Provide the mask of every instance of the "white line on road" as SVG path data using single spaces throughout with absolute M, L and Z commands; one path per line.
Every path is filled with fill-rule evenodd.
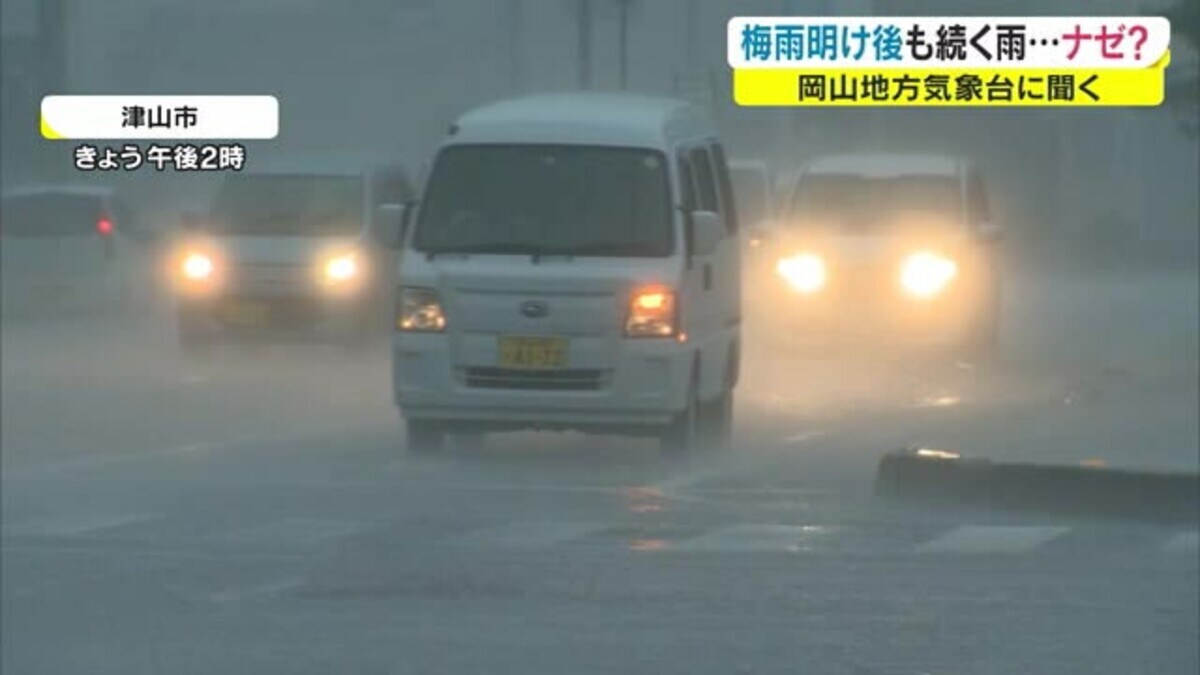
M 238 543 L 304 545 L 316 544 L 327 540 L 341 538 L 360 533 L 367 528 L 367 524 L 358 522 L 289 518 L 260 525 L 230 530 L 205 538 L 210 541 L 226 543 Z
M 665 495 L 681 499 L 686 491 L 715 478 L 740 472 L 763 469 L 761 466 L 751 466 L 744 462 L 724 462 L 714 465 L 704 466 L 658 482 L 643 486 L 644 489 L 657 491 Z M 825 432 L 821 430 L 810 430 L 783 439 L 785 443 L 796 444 L 803 443 L 824 436 Z
M 4 527 L 4 536 L 45 537 L 73 537 L 104 530 L 116 528 L 162 518 L 160 514 L 116 514 L 112 515 L 85 515 L 63 516 L 33 519 Z
M 4 469 L 2 475 L 5 480 L 29 478 L 41 475 L 80 470 L 97 469 L 115 465 L 159 460 L 171 457 L 185 456 L 201 452 L 226 451 L 261 444 L 278 445 L 291 442 L 297 442 L 316 437 L 332 431 L 327 429 L 286 436 L 274 434 L 261 434 L 221 441 L 200 441 L 187 443 L 171 447 L 138 452 L 93 456 L 82 459 L 48 463 L 25 468 Z
M 230 604 L 252 599 L 268 597 L 278 595 L 304 586 L 306 582 L 304 578 L 299 576 L 290 576 L 267 582 L 247 587 L 232 588 L 209 595 L 210 601 L 215 604 Z
M 798 433 L 784 438 L 783 441 L 789 444 L 800 444 L 824 436 L 826 432 L 818 430 L 812 430 Z
M 529 521 L 510 523 L 496 527 L 478 530 L 445 540 L 448 543 L 476 546 L 492 546 L 530 548 L 541 548 L 566 543 L 599 531 L 613 527 L 613 523 L 589 522 Z
M 818 540 L 825 539 L 837 529 L 831 527 L 812 525 L 747 524 L 716 529 L 706 534 L 681 542 L 672 548 L 679 551 L 725 552 L 785 552 L 796 553 L 811 550 Z
M 1037 526 L 963 526 L 950 531 L 942 536 L 918 545 L 915 550 L 919 553 L 945 553 L 971 555 L 976 554 L 1014 554 L 1027 553 L 1040 546 L 1069 532 L 1071 528 L 1067 527 Z
M 1200 548 L 1200 534 L 1196 531 L 1178 533 L 1169 539 L 1163 546 L 1164 551 L 1171 553 L 1196 554 Z

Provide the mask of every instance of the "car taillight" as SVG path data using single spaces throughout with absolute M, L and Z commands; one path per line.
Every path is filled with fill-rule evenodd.
M 101 236 L 108 236 L 112 234 L 114 228 L 111 220 L 107 218 L 101 218 L 96 221 L 96 232 Z

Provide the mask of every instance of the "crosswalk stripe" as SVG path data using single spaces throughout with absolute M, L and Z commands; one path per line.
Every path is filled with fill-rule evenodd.
M 678 551 L 733 552 L 800 552 L 811 550 L 820 540 L 827 539 L 836 529 L 827 526 L 805 525 L 750 524 L 719 528 L 708 533 L 682 541 L 671 548 Z
M 229 543 L 256 543 L 306 545 L 319 543 L 326 540 L 354 535 L 367 528 L 367 524 L 357 522 L 291 518 L 274 521 L 248 527 L 222 531 L 206 538 L 210 541 Z
M 916 547 L 917 553 L 988 554 L 1013 554 L 1026 553 L 1069 532 L 1071 528 L 1067 527 L 1041 526 L 981 526 L 969 525 L 956 528 L 937 538 L 924 542 Z
M 162 516 L 155 514 L 111 514 L 107 515 L 60 516 L 34 519 L 4 527 L 4 535 L 9 536 L 42 537 L 75 537 L 103 530 L 116 528 L 157 519 Z
M 612 527 L 612 523 L 553 521 L 524 521 L 469 532 L 465 534 L 450 538 L 446 541 L 453 544 L 527 548 L 538 548 L 566 543 Z
M 1165 552 L 1172 553 L 1196 554 L 1200 548 L 1200 532 L 1196 531 L 1188 531 L 1179 533 L 1171 537 L 1163 546 Z
M 252 599 L 276 596 L 305 586 L 305 578 L 297 576 L 289 576 L 282 578 L 251 586 L 230 588 L 211 594 L 208 599 L 215 604 L 230 604 Z

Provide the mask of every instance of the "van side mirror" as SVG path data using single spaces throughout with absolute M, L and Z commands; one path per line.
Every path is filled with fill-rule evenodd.
M 725 228 L 719 214 L 711 211 L 693 211 L 690 220 L 692 231 L 691 235 L 694 254 L 701 256 L 711 255 L 715 251 L 718 244 L 725 236 Z
M 395 204 L 382 204 L 376 207 L 372 227 L 373 238 L 379 245 L 392 250 L 399 250 L 403 244 L 408 214 L 410 210 L 409 205 Z

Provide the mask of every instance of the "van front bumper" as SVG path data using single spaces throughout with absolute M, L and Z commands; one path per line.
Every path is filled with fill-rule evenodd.
M 193 337 L 283 341 L 289 340 L 336 341 L 361 336 L 368 325 L 371 307 L 366 298 L 324 298 L 301 295 L 297 296 L 180 298 L 178 308 L 180 329 Z
M 661 340 L 622 340 L 614 350 L 615 356 L 608 367 L 537 371 L 499 368 L 491 365 L 462 366 L 453 361 L 447 336 L 438 334 L 395 334 L 393 338 L 393 397 L 405 418 L 447 423 L 457 429 L 505 430 L 538 429 L 630 434 L 656 433 L 686 407 L 694 351 L 685 345 Z

